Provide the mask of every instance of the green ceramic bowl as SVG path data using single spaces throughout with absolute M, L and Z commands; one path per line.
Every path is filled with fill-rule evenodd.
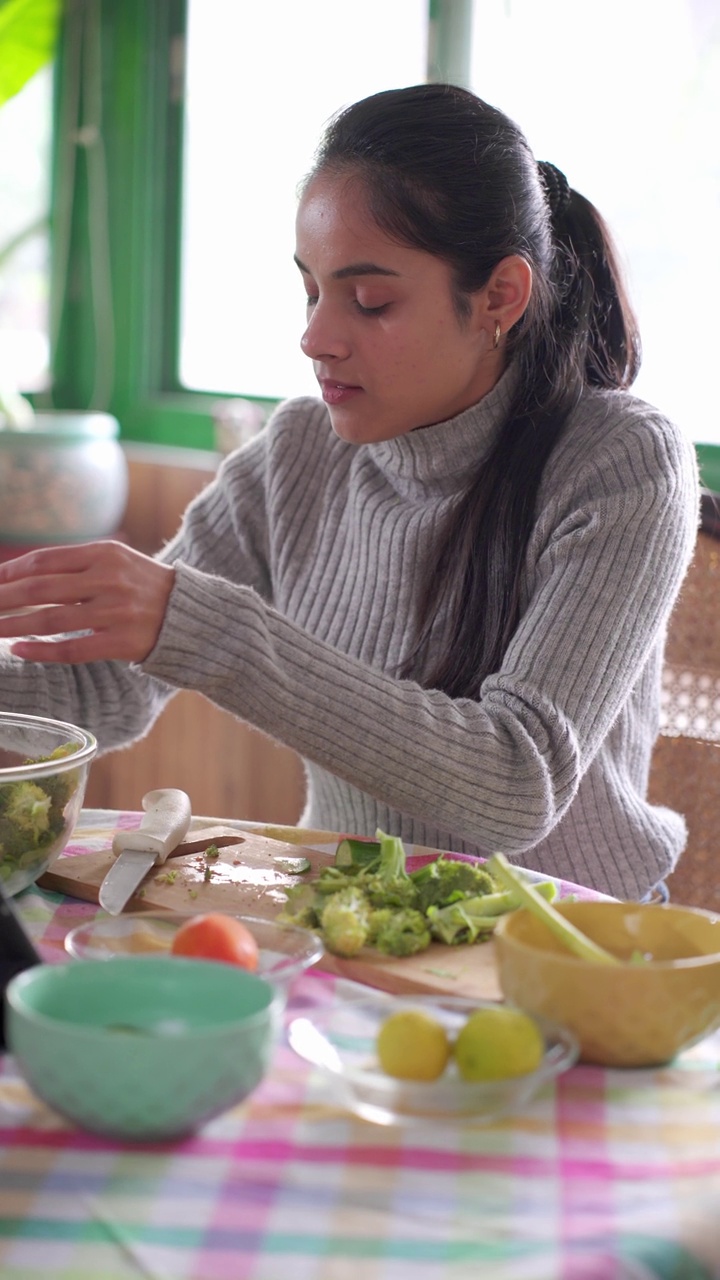
M 29 1085 L 47 1104 L 83 1129 L 124 1140 L 148 1141 L 181 1137 L 245 1098 L 261 1082 L 280 1031 L 284 998 L 266 979 L 233 966 L 173 957 L 140 956 L 62 965 L 38 965 L 14 977 L 7 987 L 6 1033 L 8 1045 Z

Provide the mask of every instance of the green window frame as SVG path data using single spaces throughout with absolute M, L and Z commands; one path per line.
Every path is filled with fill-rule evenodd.
M 183 131 L 183 69 L 188 0 L 66 0 L 59 40 L 55 84 L 55 133 L 52 196 L 52 403 L 59 408 L 104 407 L 119 419 L 123 440 L 210 450 L 215 448 L 211 410 L 222 394 L 187 391 L 177 377 L 180 271 L 181 170 Z M 464 82 L 473 0 L 428 0 L 430 25 L 429 74 Z M 720 445 L 696 445 L 703 484 L 720 492 Z M 106 370 L 100 387 L 98 368 Z

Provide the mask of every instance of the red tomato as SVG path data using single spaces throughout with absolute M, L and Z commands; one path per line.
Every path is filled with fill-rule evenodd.
M 250 930 L 239 920 L 220 912 L 195 916 L 180 926 L 172 941 L 171 952 L 176 955 L 199 958 L 234 964 L 251 971 L 256 970 L 258 965 L 258 945 Z

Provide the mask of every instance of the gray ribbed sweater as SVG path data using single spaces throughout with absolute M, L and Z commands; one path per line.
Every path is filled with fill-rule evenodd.
M 395 676 L 411 642 L 414 584 L 441 517 L 485 449 L 507 407 L 507 375 L 481 403 L 448 422 L 379 444 L 352 446 L 334 436 L 324 405 L 308 398 L 281 405 L 265 432 L 224 462 L 212 484 L 190 506 L 178 534 L 161 555 L 177 566 L 177 579 L 157 645 L 141 668 L 102 662 L 71 668 L 3 660 L 0 683 L 6 706 L 82 722 L 107 749 L 144 734 L 176 688 L 192 688 L 299 752 L 307 762 L 308 802 L 303 822 L 372 836 L 378 826 L 411 842 L 470 852 L 504 851 L 525 865 L 623 897 L 640 897 L 672 867 L 685 843 L 684 820 L 645 801 L 651 747 L 657 732 L 661 659 L 667 619 L 689 560 L 697 526 L 697 479 L 693 449 L 674 426 L 648 406 L 624 393 L 587 392 L 546 469 L 524 574 L 523 615 L 500 671 L 485 681 L 479 701 L 451 698 Z M 442 618 L 434 642 L 443 644 Z

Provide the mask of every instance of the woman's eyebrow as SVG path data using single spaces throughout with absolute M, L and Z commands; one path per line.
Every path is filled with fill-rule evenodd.
M 397 277 L 400 273 L 371 262 L 360 262 L 358 263 L 350 264 L 331 273 L 332 279 L 341 280 L 356 276 L 378 275 L 383 276 Z M 294 254 L 294 260 L 300 271 L 306 274 L 312 274 L 309 268 L 304 265 L 298 257 Z

